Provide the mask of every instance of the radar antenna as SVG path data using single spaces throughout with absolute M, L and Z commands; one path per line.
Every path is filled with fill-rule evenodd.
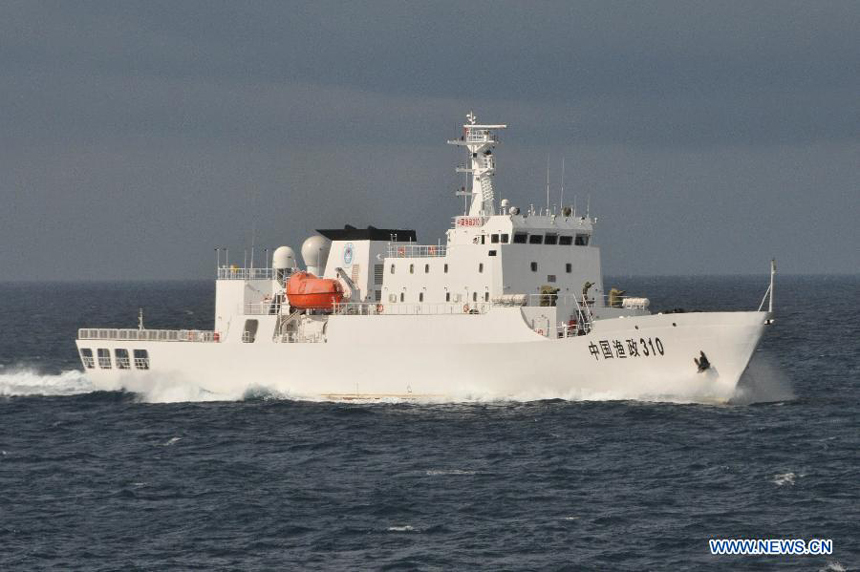
M 507 128 L 504 124 L 490 125 L 476 124 L 477 117 L 471 110 L 466 117 L 467 123 L 463 125 L 463 134 L 459 139 L 447 141 L 449 144 L 463 146 L 467 148 L 469 159 L 467 166 L 457 167 L 456 173 L 471 173 L 471 191 L 472 201 L 467 213 L 470 216 L 491 216 L 495 214 L 493 179 L 495 172 L 495 161 L 492 150 L 498 142 L 498 137 L 493 131 Z

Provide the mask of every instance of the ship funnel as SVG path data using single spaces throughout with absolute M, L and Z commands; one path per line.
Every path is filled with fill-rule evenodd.
M 317 276 L 321 276 L 324 272 L 330 248 L 330 241 L 322 236 L 318 235 L 314 235 L 306 239 L 301 248 L 302 257 L 308 272 Z

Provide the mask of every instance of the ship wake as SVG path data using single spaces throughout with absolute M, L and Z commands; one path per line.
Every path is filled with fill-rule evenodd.
M 96 390 L 81 370 L 69 370 L 56 374 L 49 374 L 41 372 L 36 368 L 24 366 L 0 369 L 0 396 L 66 396 L 90 393 Z

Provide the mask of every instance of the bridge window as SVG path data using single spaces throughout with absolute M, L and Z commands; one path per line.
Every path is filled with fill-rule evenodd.
M 509 234 L 502 234 L 500 235 L 501 241 L 501 243 L 507 244 L 509 241 Z
M 150 366 L 150 361 L 147 350 L 143 350 L 135 349 L 133 353 L 135 368 L 142 370 L 148 370 Z
M 101 348 L 97 350 L 97 353 L 99 368 L 104 369 L 112 369 L 110 350 L 105 348 Z
M 543 235 L 538 234 L 534 234 L 529 236 L 529 244 L 542 244 L 543 240 Z
M 565 265 L 565 269 L 566 273 L 571 273 L 572 271 L 572 264 L 570 263 L 566 263 Z
M 569 235 L 561 235 L 560 237 L 559 235 L 559 240 L 558 244 L 560 245 L 567 246 L 572 245 L 573 241 L 573 237 Z
M 531 262 L 530 266 L 532 272 L 537 272 L 538 268 L 538 263 L 536 262 Z
M 548 245 L 553 245 L 557 244 L 558 240 L 558 235 L 552 234 L 546 234 L 544 243 Z
M 115 350 L 115 357 L 118 370 L 119 369 L 130 369 L 130 362 L 128 350 L 119 348 Z
M 499 234 L 491 234 L 491 243 L 495 244 L 499 243 Z
M 92 349 L 86 348 L 82 348 L 80 351 L 81 358 L 84 366 L 88 369 L 93 369 L 95 366 Z
M 526 233 L 515 233 L 513 239 L 513 243 L 518 244 L 526 244 L 528 241 L 528 234 Z
M 577 234 L 575 240 L 575 245 L 587 246 L 589 242 L 589 235 L 585 234 Z

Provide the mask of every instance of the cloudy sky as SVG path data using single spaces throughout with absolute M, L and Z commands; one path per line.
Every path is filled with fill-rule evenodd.
M 553 198 L 557 200 L 562 156 L 566 164 L 565 195 L 583 205 L 589 195 L 607 274 L 765 273 L 773 255 L 785 273 L 857 273 L 860 269 L 860 8 L 859 2 L 400 2 L 6 2 L 0 8 L 0 280 L 210 278 L 217 246 L 229 247 L 236 262 L 255 234 L 258 248 L 288 244 L 297 249 L 314 228 L 343 226 L 416 227 L 420 241 L 436 242 L 463 205 L 452 194 L 461 181 L 452 168 L 462 157 L 444 141 L 458 135 L 465 113 L 473 108 L 481 121 L 509 123 L 498 151 L 497 195 L 522 206 L 544 203 L 546 162 L 550 156 Z

